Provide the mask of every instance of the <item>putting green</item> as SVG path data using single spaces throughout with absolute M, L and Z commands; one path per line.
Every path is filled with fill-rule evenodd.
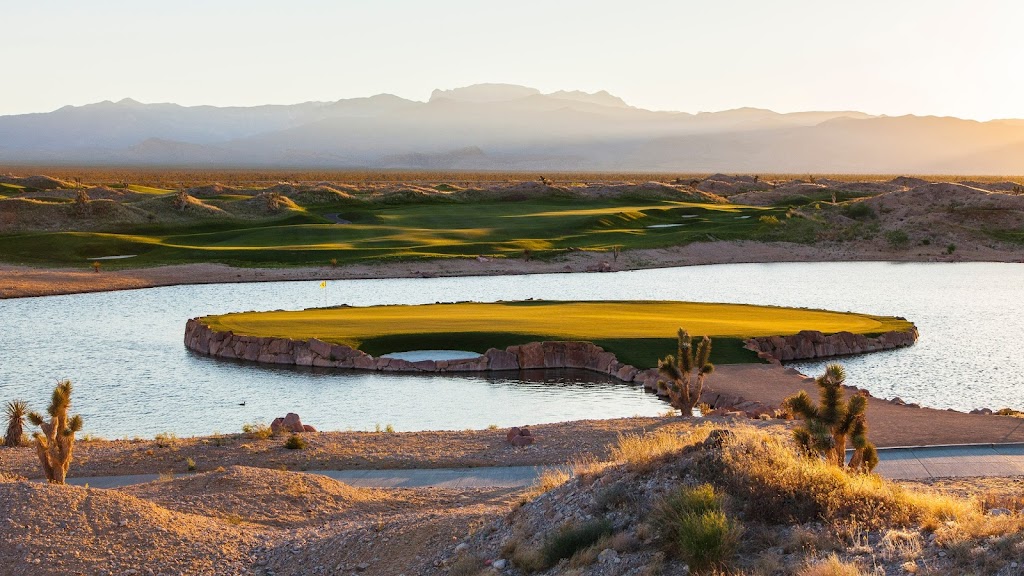
M 716 340 L 718 362 L 754 361 L 753 354 L 741 353 L 743 339 L 756 336 L 790 335 L 806 329 L 830 333 L 848 331 L 857 334 L 876 334 L 892 331 L 908 331 L 914 326 L 909 322 L 898 318 L 817 310 L 731 304 L 660 301 L 526 301 L 520 302 L 435 304 L 329 308 L 295 311 L 249 312 L 204 317 L 202 321 L 216 331 L 230 331 L 242 335 L 306 340 L 312 338 L 352 346 L 374 355 L 405 350 L 449 348 L 483 352 L 487 349 L 544 340 L 587 340 L 617 354 L 621 361 L 650 366 L 660 357 L 673 352 L 676 329 L 683 327 L 694 335 L 708 335 Z

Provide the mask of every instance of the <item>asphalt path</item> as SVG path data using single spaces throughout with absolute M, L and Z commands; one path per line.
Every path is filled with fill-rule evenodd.
M 1001 477 L 1024 476 L 1024 444 L 986 444 L 980 445 L 937 446 L 886 448 L 879 450 L 879 464 L 874 471 L 885 477 L 897 480 L 918 480 L 936 478 L 981 477 L 992 476 Z M 509 488 L 526 487 L 534 484 L 546 466 L 516 466 L 507 467 L 365 470 L 310 470 L 305 472 L 329 477 L 357 487 L 395 488 L 483 488 L 502 487 Z M 99 488 L 113 488 L 158 480 L 161 476 L 154 474 L 137 475 L 68 478 L 68 483 Z

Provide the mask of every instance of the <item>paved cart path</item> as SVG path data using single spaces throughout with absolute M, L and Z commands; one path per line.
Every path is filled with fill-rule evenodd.
M 910 480 L 949 477 L 1008 476 L 1024 476 L 1024 444 L 937 446 L 891 448 L 878 450 L 880 460 L 876 472 L 891 479 Z M 425 487 L 452 488 L 526 487 L 534 483 L 545 468 L 541 466 L 516 466 L 512 467 L 494 467 L 431 469 L 347 470 L 315 470 L 306 472 L 325 476 L 359 487 L 398 488 L 421 488 Z M 113 488 L 157 480 L 161 477 L 155 474 L 137 475 L 70 478 L 67 483 L 98 488 Z

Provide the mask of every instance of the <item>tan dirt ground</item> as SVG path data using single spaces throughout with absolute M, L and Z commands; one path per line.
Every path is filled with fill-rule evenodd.
M 441 574 L 440 560 L 450 555 L 455 544 L 486 522 L 509 511 L 519 497 L 518 491 L 503 489 L 475 490 L 360 490 L 330 479 L 263 469 L 232 467 L 223 470 L 113 491 L 0 480 L 0 573 L 11 576 L 53 574 L 167 575 L 316 574 Z
M 1024 262 L 1024 249 L 1014 251 L 996 250 L 983 245 L 967 243 L 959 244 L 954 255 L 947 255 L 939 246 L 919 246 L 906 250 L 894 250 L 866 245 L 820 243 L 814 246 L 786 243 L 732 242 L 718 241 L 669 248 L 629 251 L 614 260 L 609 253 L 580 251 L 550 261 L 499 259 L 459 259 L 350 265 L 316 268 L 237 268 L 216 264 L 196 264 L 94 272 L 88 269 L 40 268 L 0 264 L 0 298 L 10 298 L 130 289 L 172 285 L 270 281 L 427 277 L 442 276 L 477 276 L 580 272 L 596 269 L 606 261 L 613 271 L 727 263 L 810 262 L 831 261 L 969 261 Z

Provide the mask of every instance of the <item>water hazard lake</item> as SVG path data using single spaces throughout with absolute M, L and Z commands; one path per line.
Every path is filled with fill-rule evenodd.
M 245 422 L 268 421 L 291 410 L 319 429 L 367 429 L 392 424 L 396 430 L 457 429 L 663 413 L 668 406 L 639 389 L 586 371 L 515 373 L 500 377 L 381 374 L 270 367 L 198 357 L 181 344 L 185 321 L 194 316 L 248 310 L 295 309 L 334 305 L 410 304 L 468 300 L 485 301 L 524 299 L 658 299 L 781 305 L 904 316 L 917 324 L 922 337 L 915 347 L 839 360 L 848 368 L 849 382 L 879 395 L 941 408 L 1012 407 L 1024 410 L 1024 357 L 1017 343 L 1024 330 L 1024 264 L 970 263 L 866 263 L 801 263 L 716 265 L 600 274 L 554 274 L 525 276 L 331 281 L 323 290 L 316 281 L 185 286 L 0 301 L 0 400 L 26 398 L 35 409 L 43 410 L 56 379 L 69 378 L 76 384 L 75 409 L 85 417 L 85 432 L 108 437 L 148 436 L 167 431 L 182 435 L 237 432 Z M 824 361 L 792 364 L 805 373 L 818 373 Z

